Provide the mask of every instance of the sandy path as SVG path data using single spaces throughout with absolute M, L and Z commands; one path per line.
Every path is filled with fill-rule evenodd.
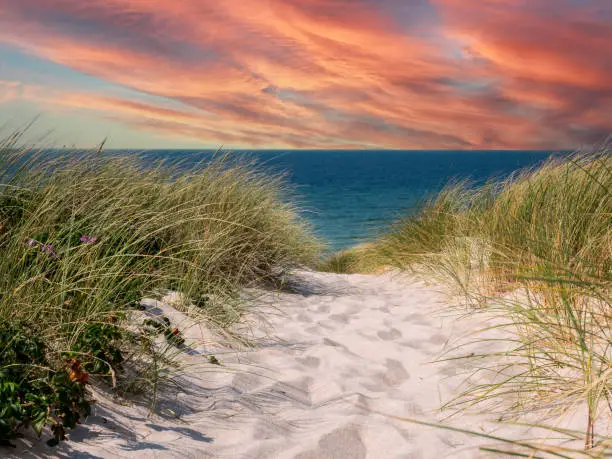
M 179 392 L 166 391 L 160 402 L 161 413 L 174 413 L 178 419 L 169 415 L 147 418 L 147 408 L 137 404 L 125 406 L 116 404 L 98 393 L 94 413 L 84 425 L 71 434 L 72 440 L 53 450 L 53 454 L 66 457 L 299 458 L 461 458 L 486 457 L 474 447 L 484 441 L 461 434 L 395 420 L 372 411 L 435 421 L 443 417 L 438 411 L 441 401 L 448 400 L 466 374 L 463 361 L 431 365 L 452 338 L 465 333 L 470 325 L 439 313 L 448 301 L 438 289 L 420 282 L 373 276 L 300 273 L 295 293 L 268 294 L 258 300 L 260 307 L 252 319 L 252 334 L 259 347 L 247 352 L 197 345 L 188 360 L 191 368 L 180 380 L 182 388 Z M 190 326 L 187 317 L 165 306 L 164 311 L 194 340 L 208 339 L 199 326 Z M 471 429 L 481 429 L 483 417 L 464 417 L 452 420 L 454 425 Z M 21 446 L 17 451 L 20 456 L 45 457 L 51 449 L 37 443 L 28 453 Z M 223 363 L 222 368 L 205 364 L 205 354 L 213 351 Z

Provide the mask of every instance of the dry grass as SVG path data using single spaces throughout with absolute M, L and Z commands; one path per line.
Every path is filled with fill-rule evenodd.
M 382 263 L 405 269 L 418 269 L 457 286 L 473 307 L 472 314 L 484 312 L 498 316 L 509 335 L 510 350 L 505 355 L 512 364 L 487 369 L 499 372 L 496 382 L 473 387 L 451 404 L 456 407 L 482 405 L 500 407 L 508 419 L 538 416 L 551 421 L 585 407 L 584 430 L 581 437 L 586 451 L 600 451 L 610 444 L 611 439 L 597 436 L 598 426 L 606 426 L 612 413 L 612 159 L 609 148 L 603 147 L 598 153 L 574 155 L 570 158 L 550 160 L 536 169 L 519 172 L 506 180 L 475 188 L 466 183 L 452 184 L 425 206 L 419 214 L 395 225 L 390 233 L 379 240 L 371 249 Z M 472 356 L 480 360 L 487 356 Z
M 344 274 L 365 273 L 370 274 L 383 272 L 387 267 L 382 264 L 380 259 L 370 244 L 363 244 L 328 255 L 315 266 L 317 270 L 323 272 L 328 272 L 340 274 Z
M 248 305 L 238 293 L 246 285 L 276 282 L 284 271 L 315 261 L 320 247 L 290 201 L 291 192 L 280 177 L 268 175 L 253 164 L 215 159 L 187 170 L 162 164 L 145 164 L 136 157 L 110 156 L 101 151 L 64 153 L 54 158 L 19 148 L 17 135 L 0 144 L 0 329 L 21 330 L 43 340 L 53 372 L 65 367 L 65 351 L 75 352 L 75 347 L 95 325 L 107 326 L 120 333 L 103 344 L 122 350 L 124 363 L 146 347 L 150 352 L 143 362 L 156 363 L 154 350 L 134 334 L 130 322 L 131 311 L 143 297 L 158 297 L 170 290 L 180 291 L 185 300 L 199 307 L 200 317 L 226 329 L 239 321 Z M 0 384 L 2 380 L 2 361 L 11 362 L 10 342 L 7 348 L 0 348 Z M 112 372 L 113 362 L 106 362 Z

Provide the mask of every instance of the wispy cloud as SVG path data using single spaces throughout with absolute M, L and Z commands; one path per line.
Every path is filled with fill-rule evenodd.
M 474 3 L 461 0 L 376 0 L 226 0 L 222 2 L 147 0 L 0 0 L 0 42 L 109 82 L 130 88 L 150 98 L 148 102 L 100 92 L 52 89 L 37 99 L 51 109 L 77 109 L 95 112 L 138 129 L 154 130 L 173 136 L 237 146 L 339 147 L 352 146 L 411 148 L 469 148 L 473 147 L 560 148 L 598 140 L 612 128 L 612 5 L 606 0 L 577 1 L 563 0 L 482 0 Z

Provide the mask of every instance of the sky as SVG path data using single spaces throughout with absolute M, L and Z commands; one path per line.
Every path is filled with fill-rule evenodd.
M 110 148 L 277 148 L 518 149 L 569 149 L 600 142 L 612 133 L 612 0 L 76 0 L 0 0 L 0 135 L 35 119 L 28 140 L 61 146 L 91 147 L 106 137 Z

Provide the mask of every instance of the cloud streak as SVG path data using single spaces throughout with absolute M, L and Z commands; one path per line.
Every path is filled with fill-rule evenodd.
M 578 2 L 567 0 L 483 0 L 477 3 L 458 0 L 379 1 L 367 0 L 227 0 L 221 2 L 146 0 L 20 0 L 0 0 L 0 42 L 100 79 L 130 88 L 155 100 L 147 102 L 117 97 L 103 92 L 53 91 L 35 97 L 48 108 L 93 111 L 138 129 L 153 130 L 170 136 L 238 146 L 443 148 L 567 148 L 598 140 L 612 128 L 612 8 L 607 0 Z
M 11 81 L 4 81 L 0 80 L 0 104 L 8 102 L 12 100 L 17 99 L 20 93 L 21 85 L 19 82 Z

